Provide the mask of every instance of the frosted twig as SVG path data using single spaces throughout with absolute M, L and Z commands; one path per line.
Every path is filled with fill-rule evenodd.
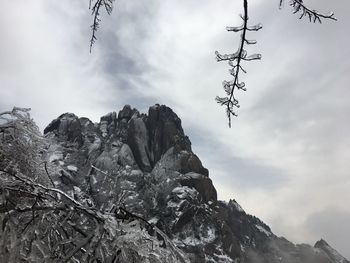
M 303 19 L 301 18 L 306 17 L 308 18 L 310 22 L 317 22 L 322 23 L 322 19 L 328 19 L 332 20 L 337 21 L 337 19 L 332 11 L 330 14 L 326 14 L 318 12 L 317 10 L 313 10 L 307 7 L 303 2 L 303 0 L 290 0 L 290 6 L 294 9 L 293 14 L 299 13 L 300 15 L 299 19 Z M 280 5 L 279 3 L 280 8 L 281 8 L 285 0 L 280 0 Z
M 244 82 L 239 82 L 240 71 L 246 73 L 241 64 L 242 61 L 246 61 L 257 60 L 261 59 L 261 54 L 254 54 L 247 57 L 247 52 L 244 48 L 245 44 L 252 45 L 258 43 L 254 40 L 250 40 L 246 39 L 246 35 L 247 31 L 257 31 L 261 29 L 263 25 L 259 24 L 254 26 L 248 26 L 248 1 L 244 0 L 244 15 L 240 17 L 243 19 L 243 24 L 238 27 L 226 27 L 227 31 L 237 32 L 241 32 L 241 38 L 239 46 L 237 52 L 230 54 L 225 54 L 223 55 L 216 51 L 215 53 L 217 61 L 228 61 L 228 64 L 232 67 L 229 71 L 234 78 L 232 81 L 223 81 L 223 87 L 226 93 L 226 97 L 221 97 L 217 96 L 216 99 L 217 103 L 221 104 L 221 105 L 226 107 L 226 111 L 229 122 L 229 127 L 231 127 L 231 116 L 237 116 L 236 112 L 234 111 L 234 107 L 239 108 L 240 106 L 237 99 L 235 98 L 234 93 L 235 89 L 246 90 Z

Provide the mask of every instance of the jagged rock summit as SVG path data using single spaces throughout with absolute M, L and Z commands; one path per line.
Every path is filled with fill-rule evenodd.
M 328 244 L 325 240 L 321 239 L 322 240 L 317 241 L 314 247 L 326 253 L 331 262 L 348 263 L 349 261 L 345 258 L 337 251 Z
M 63 114 L 51 122 L 44 131 L 46 137 L 52 141 L 48 157 L 52 165 L 56 165 L 60 171 L 55 178 L 55 184 L 79 199 L 79 192 L 91 197 L 89 205 L 102 210 L 111 210 L 118 204 L 141 216 L 164 231 L 177 247 L 187 254 L 189 262 L 258 262 L 275 263 L 279 262 L 296 263 L 345 263 L 349 262 L 322 240 L 313 247 L 309 245 L 296 245 L 283 238 L 275 236 L 269 227 L 256 217 L 246 214 L 235 200 L 227 202 L 217 200 L 217 194 L 207 171 L 192 150 L 190 141 L 183 131 L 180 118 L 169 108 L 163 105 L 155 105 L 149 108 L 148 114 L 140 114 L 138 110 L 126 105 L 119 113 L 113 112 L 101 117 L 100 123 L 93 123 L 86 118 L 80 118 L 70 113 Z
M 30 195 L 22 197 L 33 199 L 27 207 L 14 210 L 20 212 L 29 211 L 28 226 L 19 235 L 23 241 L 18 248 L 19 253 L 16 257 L 7 254 L 6 241 L 0 238 L 0 247 L 5 246 L 4 253 L 0 258 L 16 262 L 13 258 L 35 258 L 35 262 L 51 262 L 52 258 L 61 257 L 62 262 L 84 262 L 87 258 L 100 262 L 189 262 L 200 263 L 204 262 L 263 263 L 350 263 L 323 240 L 318 241 L 314 247 L 304 244 L 296 245 L 281 237 L 274 235 L 270 228 L 256 217 L 247 214 L 234 199 L 228 202 L 217 200 L 217 193 L 208 172 L 192 149 L 190 140 L 183 131 L 180 118 L 169 108 L 163 105 L 155 105 L 149 108 L 148 114 L 143 114 L 127 105 L 121 111 L 109 113 L 101 118 L 99 123 L 94 123 L 86 118 L 81 118 L 71 113 L 63 114 L 49 124 L 44 130 L 45 138 L 49 145 L 42 156 L 46 172 L 50 179 L 54 190 L 25 180 L 27 187 L 61 194 L 53 201 L 60 204 L 60 198 L 65 197 L 72 205 L 58 206 L 59 210 L 50 214 L 50 209 L 54 208 L 50 202 L 36 209 L 49 209 L 41 221 L 35 220 L 34 209 L 40 203 Z M 44 224 L 45 218 L 63 218 L 51 227 Z M 146 224 L 147 229 L 135 227 L 135 219 Z M 9 226 L 3 224 L 3 233 L 14 233 Z M 0 208 L 6 211 L 16 209 L 5 204 Z M 48 244 L 39 242 L 38 237 L 47 240 Z M 101 224 L 93 223 L 97 220 L 104 222 L 101 229 Z M 26 219 L 19 214 L 17 221 Z M 95 234 L 83 233 L 93 229 Z M 83 241 L 76 244 L 80 237 Z M 58 245 L 50 246 L 53 241 Z M 50 233 L 48 229 L 57 229 Z M 94 224 L 100 226 L 93 228 Z

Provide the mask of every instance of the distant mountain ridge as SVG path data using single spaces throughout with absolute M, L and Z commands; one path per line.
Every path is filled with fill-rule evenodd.
M 94 123 L 86 118 L 81 118 L 71 113 L 63 114 L 49 124 L 44 131 L 45 140 L 50 143 L 42 157 L 52 185 L 72 198 L 82 207 L 106 222 L 100 239 L 106 237 L 105 249 L 116 243 L 120 250 L 104 252 L 102 247 L 95 256 L 96 262 L 185 262 L 202 263 L 206 262 L 259 263 L 350 263 L 322 239 L 313 246 L 302 244 L 296 245 L 281 237 L 277 237 L 266 224 L 254 216 L 247 214 L 234 199 L 228 202 L 217 200 L 217 192 L 209 176 L 209 172 L 202 164 L 198 157 L 192 150 L 190 141 L 183 131 L 180 118 L 168 107 L 158 104 L 149 108 L 148 114 L 143 114 L 127 105 L 120 111 L 110 113 L 100 118 L 100 123 Z M 59 241 L 61 248 L 68 253 L 67 262 L 83 262 L 89 248 L 77 251 L 76 246 L 63 246 L 74 238 Z M 79 216 L 70 218 L 69 211 L 63 222 L 73 226 L 75 231 L 82 233 L 77 227 Z M 41 235 L 35 228 L 43 228 L 41 221 L 34 221 L 32 232 Z M 103 233 L 113 233 L 115 241 Z M 46 251 L 45 244 L 40 244 L 40 251 Z M 135 218 L 140 227 L 135 230 Z M 41 262 L 53 262 L 43 258 Z M 37 242 L 31 235 L 31 242 Z M 24 254 L 31 252 L 24 248 Z M 123 213 L 117 213 L 121 208 Z M 1 230 L 6 232 L 6 226 Z M 83 233 L 83 238 L 89 236 Z M 1 258 L 10 258 L 5 255 Z

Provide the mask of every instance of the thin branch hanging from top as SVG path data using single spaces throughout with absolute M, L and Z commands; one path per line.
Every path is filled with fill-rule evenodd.
M 240 71 L 246 74 L 246 70 L 242 67 L 241 62 L 244 61 L 261 60 L 261 54 L 253 54 L 248 56 L 246 50 L 244 49 L 245 45 L 252 45 L 258 42 L 255 40 L 248 40 L 246 37 L 247 31 L 257 31 L 261 29 L 263 25 L 259 24 L 252 26 L 248 26 L 248 5 L 247 0 L 244 0 L 244 15 L 240 15 L 244 23 L 240 26 L 236 27 L 227 27 L 227 31 L 237 32 L 241 32 L 241 37 L 239 45 L 237 52 L 230 54 L 220 54 L 217 50 L 215 53 L 217 61 L 228 61 L 228 64 L 232 67 L 229 71 L 232 76 L 233 76 L 233 80 L 229 81 L 223 81 L 223 87 L 227 96 L 221 97 L 217 96 L 216 99 L 217 103 L 221 104 L 221 105 L 226 107 L 226 111 L 229 122 L 229 127 L 231 127 L 231 116 L 237 116 L 236 111 L 235 113 L 234 108 L 239 108 L 240 106 L 238 100 L 235 98 L 234 93 L 235 89 L 242 90 L 246 91 L 245 83 L 239 81 L 240 74 L 239 76 Z
M 93 22 L 91 26 L 92 31 L 92 35 L 90 41 L 90 52 L 91 54 L 92 47 L 95 42 L 97 39 L 96 34 L 99 28 L 99 25 L 101 21 L 100 14 L 101 7 L 104 7 L 108 15 L 112 14 L 114 0 L 90 0 L 89 3 L 89 9 L 92 10 L 92 16 L 94 17 Z
M 240 106 L 238 101 L 234 95 L 234 89 L 246 90 L 244 82 L 239 82 L 239 75 L 240 71 L 246 74 L 246 70 L 242 67 L 241 63 L 242 61 L 261 60 L 261 54 L 247 55 L 247 51 L 244 49 L 245 45 L 252 45 L 258 42 L 255 40 L 250 40 L 246 39 L 246 35 L 247 31 L 257 31 L 261 29 L 263 25 L 259 24 L 251 27 L 248 26 L 248 0 L 243 0 L 244 8 L 244 15 L 240 15 L 244 23 L 240 26 L 236 27 L 227 27 L 227 31 L 241 32 L 241 38 L 237 52 L 230 54 L 220 54 L 217 50 L 215 53 L 217 61 L 228 61 L 228 64 L 232 67 L 229 71 L 233 78 L 233 80 L 223 82 L 223 87 L 226 93 L 225 97 L 216 96 L 216 102 L 226 107 L 226 111 L 229 121 L 229 127 L 231 127 L 231 116 L 237 116 L 237 115 L 233 108 L 239 108 Z M 336 21 L 337 20 L 332 11 L 330 14 L 321 13 L 316 10 L 311 9 L 304 4 L 303 0 L 289 0 L 289 4 L 293 9 L 293 14 L 300 14 L 299 19 L 306 17 L 312 22 L 316 23 L 317 22 L 322 23 L 322 19 L 328 19 Z M 97 39 L 96 34 L 99 28 L 100 18 L 100 11 L 101 7 L 105 8 L 106 12 L 110 15 L 113 9 L 114 0 L 89 0 L 89 9 L 92 10 L 92 14 L 94 18 L 93 23 L 91 26 L 92 30 L 92 35 L 90 41 L 90 54 L 93 45 Z M 286 0 L 279 0 L 279 5 L 281 9 L 285 1 Z
M 217 50 L 215 53 L 217 61 L 228 61 L 228 64 L 232 67 L 229 71 L 233 78 L 233 80 L 227 81 L 223 81 L 223 87 L 227 96 L 221 97 L 217 96 L 215 101 L 225 107 L 229 122 L 229 127 L 231 127 L 231 117 L 237 115 L 233 108 L 240 108 L 238 100 L 234 97 L 234 91 L 237 89 L 246 91 L 245 83 L 239 81 L 240 71 L 246 73 L 245 69 L 242 67 L 241 62 L 261 59 L 261 54 L 255 54 L 248 56 L 247 52 L 244 48 L 245 45 L 250 45 L 258 43 L 254 40 L 250 40 L 246 39 L 246 35 L 247 31 L 257 31 L 263 28 L 261 24 L 251 27 L 248 26 L 248 0 L 243 0 L 244 6 L 244 15 L 240 15 L 244 23 L 240 26 L 236 27 L 227 27 L 227 31 L 241 32 L 241 38 L 237 52 L 230 54 L 220 54 Z M 289 5 L 292 6 L 294 14 L 300 14 L 300 19 L 307 17 L 310 22 L 317 22 L 322 23 L 322 19 L 337 20 L 333 12 L 327 15 L 311 9 L 306 6 L 303 2 L 303 0 L 290 0 Z M 280 0 L 279 3 L 280 8 L 284 5 L 285 0 Z

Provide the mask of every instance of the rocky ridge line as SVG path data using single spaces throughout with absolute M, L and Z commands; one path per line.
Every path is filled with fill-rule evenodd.
M 101 117 L 100 123 L 92 123 L 88 118 L 80 118 L 71 113 L 62 114 L 45 128 L 44 134 L 52 142 L 47 156 L 56 186 L 66 191 L 81 201 L 88 200 L 87 205 L 95 207 L 103 211 L 112 211 L 115 206 L 121 204 L 140 215 L 165 232 L 176 245 L 189 256 L 191 262 L 239 262 L 253 263 L 262 262 L 275 263 L 279 262 L 296 263 L 350 263 L 321 239 L 314 247 L 305 244 L 295 245 L 284 238 L 275 236 L 269 227 L 256 217 L 246 214 L 235 200 L 225 202 L 217 200 L 217 194 L 208 173 L 197 156 L 192 152 L 190 139 L 184 134 L 179 117 L 169 108 L 163 105 L 153 105 L 145 115 L 127 105 L 119 113 L 113 112 Z

